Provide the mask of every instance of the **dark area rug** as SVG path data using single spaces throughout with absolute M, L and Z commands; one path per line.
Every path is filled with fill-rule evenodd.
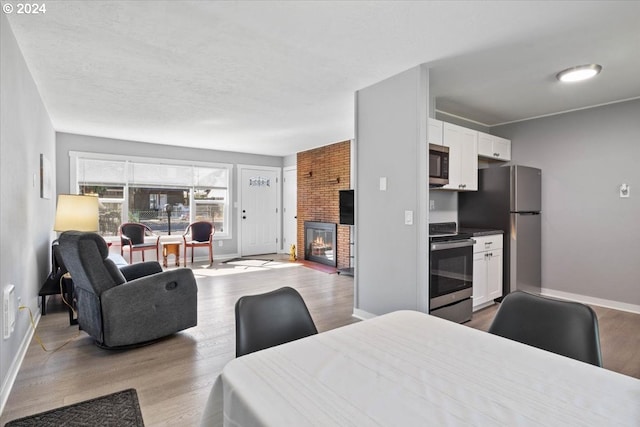
M 122 391 L 62 407 L 8 422 L 4 427 L 23 427 L 27 426 L 50 427 L 66 426 L 71 427 L 101 426 L 112 427 L 143 427 L 144 423 L 140 409 L 136 389 L 128 389 Z

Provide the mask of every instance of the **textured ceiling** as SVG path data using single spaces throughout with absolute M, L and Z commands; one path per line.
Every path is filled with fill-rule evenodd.
M 281 156 L 354 137 L 354 92 L 419 64 L 429 62 L 437 109 L 488 125 L 492 125 L 621 100 L 640 97 L 640 45 L 640 1 L 540 2 L 473 1 L 375 2 L 322 2 L 122 1 L 47 1 L 45 15 L 6 15 L 57 131 L 158 143 Z M 553 77 L 557 71 L 574 65 L 597 62 L 605 68 L 597 80 L 562 87 Z

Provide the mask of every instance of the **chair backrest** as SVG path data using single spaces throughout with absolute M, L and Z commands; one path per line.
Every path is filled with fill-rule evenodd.
M 121 244 L 128 244 L 123 237 L 130 239 L 131 243 L 135 245 L 141 244 L 145 242 L 145 237 L 146 231 L 150 229 L 146 225 L 139 223 L 123 223 L 120 227 Z
M 74 286 L 74 292 L 77 298 L 78 318 L 81 328 L 94 337 L 100 337 L 102 333 L 102 317 L 100 295 L 105 291 L 126 282 L 125 278 L 112 260 L 108 258 L 108 245 L 101 236 L 95 233 L 75 231 L 66 231 L 61 234 L 58 240 L 60 253 L 65 266 L 71 275 Z
M 507 295 L 503 300 L 490 327 L 489 332 L 500 336 L 598 366 L 602 366 L 598 323 L 596 314 L 589 306 L 575 302 L 557 300 L 520 291 L 516 291 Z
M 61 234 L 58 240 L 62 259 L 66 268 L 70 273 L 76 288 L 82 288 L 99 296 L 104 291 L 125 282 L 126 280 L 114 262 L 108 258 L 109 253 L 107 243 L 99 234 L 90 232 L 66 231 Z
M 211 236 L 214 232 L 214 228 L 213 223 L 206 221 L 198 221 L 196 222 L 190 223 L 185 231 L 184 235 L 191 234 L 191 240 L 199 242 L 205 242 L 209 241 Z
M 297 291 L 289 287 L 284 287 L 274 291 L 257 295 L 244 296 L 239 299 L 235 306 L 236 336 L 236 357 L 312 335 L 317 334 L 317 330 L 304 301 Z

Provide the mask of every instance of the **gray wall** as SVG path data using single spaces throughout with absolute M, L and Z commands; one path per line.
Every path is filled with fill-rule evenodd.
M 640 306 L 640 100 L 626 102 L 493 128 L 491 132 L 512 139 L 513 163 L 522 164 L 541 168 L 543 172 L 542 222 L 542 288 Z M 619 186 L 623 183 L 631 184 L 631 198 L 619 198 Z
M 55 135 L 50 119 L 5 16 L 0 17 L 1 36 L 0 57 L 0 115 L 0 192 L 2 199 L 0 207 L 0 291 L 10 283 L 15 285 L 17 296 L 21 298 L 22 304 L 29 307 L 35 316 L 39 315 L 37 294 L 50 269 L 50 247 L 54 216 L 55 194 L 49 200 L 40 198 L 39 174 L 41 153 L 45 155 L 55 168 Z M 17 313 L 16 330 L 8 340 L 0 339 L 0 376 L 2 380 L 1 407 L 5 403 L 18 366 L 21 349 L 29 344 L 30 324 L 28 312 L 24 310 Z M 0 323 L 4 323 L 4 316 L 0 316 Z
M 355 164 L 356 174 L 355 265 L 356 295 L 355 308 L 368 314 L 381 314 L 400 309 L 426 310 L 428 297 L 427 286 L 427 165 L 426 126 L 428 94 L 428 70 L 420 66 L 356 92 L 356 131 Z M 404 225 L 404 210 L 414 211 L 414 225 Z M 380 177 L 387 177 L 387 192 L 379 189 Z
M 56 149 L 57 165 L 57 193 L 69 193 L 70 160 L 69 151 L 78 151 L 146 157 L 182 160 L 225 163 L 234 165 L 231 176 L 232 188 L 231 198 L 232 206 L 230 210 L 231 220 L 231 232 L 232 238 L 222 240 L 223 246 L 221 247 L 216 244 L 214 251 L 215 256 L 236 255 L 239 251 L 237 236 L 237 209 L 232 202 L 238 202 L 237 165 L 251 165 L 275 167 L 283 167 L 283 157 L 257 155 L 241 153 L 200 149 L 146 143 L 133 141 L 112 139 L 65 133 L 58 133 Z
M 285 157 L 283 158 L 283 162 L 282 166 L 285 167 L 295 167 L 297 164 L 297 153 Z

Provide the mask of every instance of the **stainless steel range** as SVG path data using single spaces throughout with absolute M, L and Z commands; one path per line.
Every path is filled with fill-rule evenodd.
M 455 222 L 435 223 L 429 225 L 430 255 L 429 300 L 429 313 L 436 316 L 460 323 L 471 320 L 472 312 L 473 247 L 474 241 L 470 234 L 458 233 Z

